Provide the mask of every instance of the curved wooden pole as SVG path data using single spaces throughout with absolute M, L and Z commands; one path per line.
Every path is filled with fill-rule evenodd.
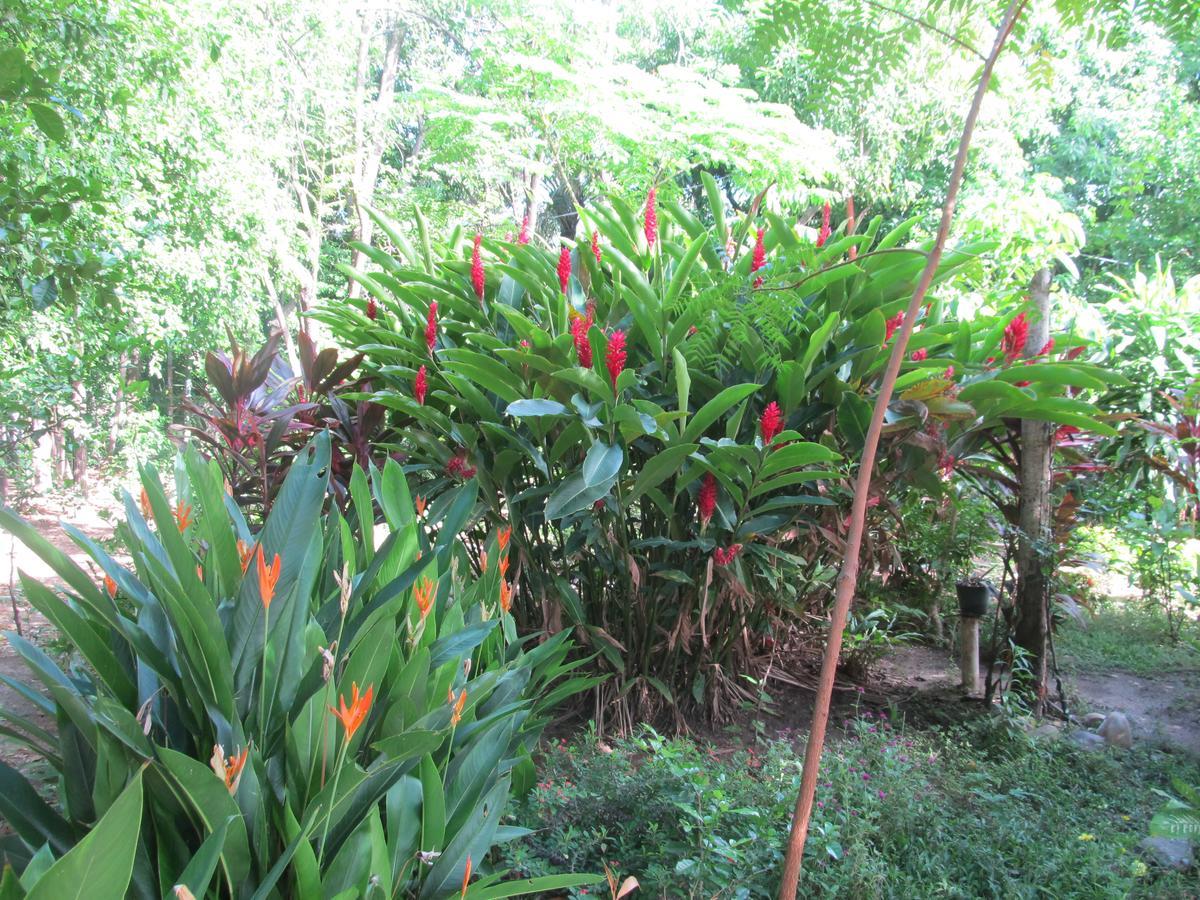
M 936 239 L 895 340 L 874 408 L 855 483 L 850 525 L 840 572 L 821 671 L 809 741 L 807 745 L 800 789 L 795 808 L 779 894 L 780 900 L 795 900 L 830 710 L 834 679 L 849 607 L 856 591 L 869 488 L 884 419 L 918 312 L 935 275 L 947 240 L 975 126 L 996 62 L 1027 0 L 1010 0 L 997 32 L 993 46 L 984 64 L 964 126 L 949 183 Z

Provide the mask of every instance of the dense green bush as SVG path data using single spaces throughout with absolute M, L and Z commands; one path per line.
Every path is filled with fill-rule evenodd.
M 1124 755 L 1083 753 L 1061 744 L 1043 745 L 987 722 L 942 733 L 917 733 L 893 727 L 886 714 L 863 713 L 846 723 L 848 738 L 826 752 L 806 854 L 803 890 L 806 896 L 861 898 L 975 897 L 1182 898 L 1193 896 L 1195 876 L 1159 873 L 1140 862 L 1135 850 L 1162 799 L 1151 789 L 1200 774 L 1198 767 L 1140 749 Z M 504 847 L 505 860 L 518 873 L 535 874 L 608 865 L 638 878 L 648 894 L 676 897 L 774 897 L 801 766 L 801 754 L 790 740 L 777 740 L 751 750 L 728 751 L 645 732 L 607 748 L 593 738 L 549 748 L 539 771 L 539 785 L 523 802 L 519 813 L 534 834 Z
M 702 707 L 718 718 L 754 696 L 752 676 L 790 624 L 825 597 L 845 526 L 845 461 L 860 452 L 873 396 L 906 300 L 926 260 L 922 247 L 905 247 L 912 220 L 881 236 L 879 218 L 854 235 L 826 226 L 816 236 L 763 209 L 729 224 L 714 184 L 709 184 L 708 226 L 677 203 L 657 205 L 653 194 L 639 213 L 618 202 L 580 211 L 581 237 L 556 249 L 454 234 L 436 244 L 420 222 L 416 246 L 385 216 L 374 214 L 394 253 L 363 246 L 375 270 L 349 273 L 366 289 L 366 300 L 329 306 L 315 314 L 359 354 L 376 389 L 359 396 L 393 409 L 400 450 L 427 498 L 475 477 L 486 519 L 513 524 L 517 619 L 522 627 L 575 627 L 617 677 L 607 689 L 624 725 L 668 708 Z M 889 419 L 873 506 L 881 519 L 896 514 L 895 499 L 908 488 L 937 492 L 954 457 L 982 452 L 986 434 L 1004 416 L 1026 415 L 1088 424 L 1092 406 L 1059 396 L 1068 384 L 1104 385 L 1087 367 L 1047 360 L 1017 367 L 1009 315 L 953 322 L 939 301 L 923 314 Z M 978 245 L 949 251 L 937 276 L 939 285 L 988 248 Z M 866 565 L 891 568 L 896 554 L 873 528 Z
M 0 763 L 0 813 L 13 829 L 0 848 L 31 896 L 65 896 L 64 886 L 85 884 L 97 896 L 162 897 L 181 884 L 198 897 L 442 897 L 472 885 L 517 893 L 539 885 L 494 888 L 502 876 L 486 862 L 492 847 L 524 832 L 500 823 L 511 791 L 534 778 L 530 756 L 554 703 L 594 683 L 594 678 L 570 674 L 566 633 L 537 644 L 518 638 L 502 590 L 503 535 L 494 535 L 488 548 L 496 564 L 474 579 L 458 535 L 475 505 L 474 484 L 446 493 L 421 516 L 397 464 L 349 476 L 350 514 L 325 509 L 331 470 L 331 439 L 322 434 L 295 457 L 268 517 L 255 535 L 225 490 L 219 467 L 191 452 L 177 464 L 174 507 L 153 469 L 144 469 L 141 502 L 128 497 L 120 536 L 130 568 L 74 528 L 67 531 L 104 575 L 102 585 L 7 509 L 0 509 L 0 523 L 36 551 L 68 586 L 64 594 L 22 576 L 24 594 L 74 648 L 65 670 L 35 645 L 8 633 L 42 691 L 5 679 L 56 724 L 53 732 L 6 710 L 4 734 L 20 739 L 47 761 L 57 778 L 57 804 L 50 806 L 14 768 Z M 583 875 L 543 885 L 589 882 Z

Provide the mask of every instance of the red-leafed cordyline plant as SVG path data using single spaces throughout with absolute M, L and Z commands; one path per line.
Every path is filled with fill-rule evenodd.
M 1011 0 L 999 25 L 992 48 L 985 61 L 964 125 L 948 186 L 938 231 L 920 279 L 907 307 L 880 386 L 865 439 L 854 489 L 849 530 L 838 580 L 805 759 L 783 870 L 779 895 L 780 900 L 794 900 L 797 894 L 805 845 L 830 709 L 834 680 L 849 608 L 857 587 L 861 547 L 874 465 L 884 419 L 917 317 L 936 272 L 947 241 L 974 129 L 995 64 L 1028 0 Z

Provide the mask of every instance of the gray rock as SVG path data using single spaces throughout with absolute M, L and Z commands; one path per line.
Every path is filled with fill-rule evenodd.
M 1030 737 L 1036 739 L 1051 739 L 1061 737 L 1061 727 L 1058 723 L 1050 722 L 1043 722 L 1027 732 Z
M 1132 748 L 1132 729 L 1129 720 L 1124 714 L 1115 711 L 1106 716 L 1096 732 L 1111 745 L 1127 749 Z
M 1186 871 L 1192 867 L 1195 861 L 1190 841 L 1186 839 L 1182 839 L 1159 837 L 1147 837 L 1140 842 L 1139 847 L 1147 858 L 1162 868 L 1178 871 Z
M 1070 733 L 1070 741 L 1078 747 L 1085 750 L 1092 751 L 1097 751 L 1107 747 L 1105 739 L 1094 733 L 1087 731 L 1077 731 Z
M 1105 719 L 1105 715 L 1100 713 L 1088 713 L 1080 718 L 1080 724 L 1088 728 L 1094 728 L 1102 724 Z

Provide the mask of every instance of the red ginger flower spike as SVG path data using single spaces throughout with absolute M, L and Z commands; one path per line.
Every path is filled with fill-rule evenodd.
M 757 271 L 766 265 L 766 261 L 764 241 L 765 229 L 759 228 L 756 233 L 756 239 L 753 251 L 751 269 L 752 272 Z
M 368 301 L 366 309 L 366 314 L 369 320 L 374 321 L 377 319 L 377 300 L 372 296 Z
M 565 246 L 561 249 L 557 267 L 557 271 L 561 292 L 566 294 L 572 270 L 571 256 L 570 249 Z
M 831 235 L 831 207 L 830 203 L 826 202 L 823 207 L 822 214 L 822 222 L 816 243 L 817 248 L 822 248 Z
M 428 352 L 432 356 L 435 345 L 436 345 L 438 328 L 437 315 L 438 306 L 437 301 L 431 301 L 428 312 L 425 336 Z
M 517 240 L 518 245 L 528 244 L 530 239 L 530 211 L 527 209 L 523 217 Z
M 743 546 L 735 543 L 726 548 L 716 547 L 713 552 L 713 558 L 715 563 L 720 566 L 728 566 L 738 556 Z
M 706 527 L 712 516 L 715 509 L 717 498 L 717 482 L 714 475 L 710 472 L 705 475 L 698 496 L 698 512 L 702 530 Z
M 626 336 L 622 330 L 615 330 L 609 338 L 606 359 L 606 364 L 614 391 L 616 391 L 617 378 L 625 367 L 627 354 L 625 347 Z
M 591 249 L 597 264 L 600 264 L 602 260 L 602 254 L 599 242 L 599 232 L 594 230 L 591 239 Z
M 590 343 L 588 339 L 588 332 L 592 324 L 591 316 L 577 316 L 570 321 L 570 330 L 574 343 L 580 366 L 590 368 L 592 364 L 592 352 Z
M 925 348 L 921 348 L 914 351 L 911 355 L 911 360 L 915 362 L 924 361 L 928 356 L 928 350 Z
M 1022 312 L 1008 323 L 1004 330 L 1002 341 L 1002 348 L 1006 362 L 1013 362 L 1023 351 L 1028 338 L 1028 323 L 1026 314 Z
M 419 405 L 424 405 L 427 392 L 427 370 L 425 365 L 421 365 L 416 374 L 414 384 L 414 396 Z
M 885 337 L 882 346 L 886 346 L 894 334 L 900 327 L 903 323 L 904 319 L 904 312 L 902 311 L 885 321 Z
M 756 234 L 756 240 L 753 252 L 751 267 L 752 273 L 761 269 L 766 265 L 764 239 L 764 229 L 759 228 Z M 762 286 L 764 281 L 763 277 L 759 276 L 754 280 L 753 285 L 756 289 Z
M 953 365 L 949 365 L 941 377 L 945 380 L 952 380 L 955 375 L 955 370 Z
M 658 221 L 656 207 L 656 187 L 652 186 L 647 195 L 644 216 L 644 234 L 648 245 L 653 248 L 658 236 Z
M 783 429 L 783 416 L 778 403 L 773 401 L 764 410 L 760 419 L 760 432 L 764 446 L 769 446 L 774 439 Z
M 484 298 L 485 281 L 484 270 L 481 254 L 482 233 L 477 232 L 474 239 L 471 264 L 471 278 L 473 290 L 481 304 Z

